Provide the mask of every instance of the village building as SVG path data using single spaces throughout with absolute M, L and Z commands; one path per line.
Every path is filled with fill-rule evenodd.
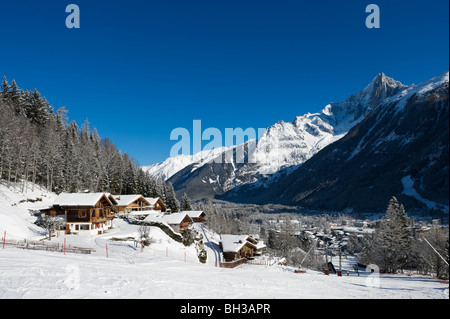
M 117 195 L 116 194 L 115 199 L 117 202 L 117 213 L 129 213 L 133 211 L 143 211 L 148 209 L 146 208 L 152 205 L 141 195 L 137 194 L 134 195 Z
M 49 216 L 59 216 L 66 219 L 66 234 L 101 234 L 113 227 L 112 223 L 115 216 L 114 210 L 117 203 L 113 197 L 108 194 L 102 193 L 61 193 L 55 200 L 52 207 L 40 211 Z
M 145 197 L 145 199 L 151 204 L 145 209 L 152 210 L 161 212 L 165 212 L 166 211 L 166 207 L 162 200 L 159 197 L 155 198 Z
M 206 214 L 202 211 L 185 211 L 193 221 L 193 222 L 197 222 L 202 223 L 204 222 L 206 218 Z
M 146 219 L 145 217 L 144 222 L 152 223 L 164 223 L 171 227 L 175 232 L 179 232 L 188 228 L 193 222 L 193 221 L 186 212 L 174 213 L 170 214 L 166 214 L 154 211 L 150 211 L 141 213 L 148 213 Z
M 189 215 L 184 212 L 185 213 L 181 212 L 180 213 L 176 213 L 168 214 L 164 215 L 164 221 L 171 226 L 174 231 L 179 232 L 186 229 L 191 225 L 193 221 L 189 216 Z
M 250 259 L 262 253 L 262 251 L 266 246 L 251 236 L 245 235 L 221 235 L 221 240 L 219 245 L 223 253 L 224 260 L 227 262 L 230 262 L 245 258 Z

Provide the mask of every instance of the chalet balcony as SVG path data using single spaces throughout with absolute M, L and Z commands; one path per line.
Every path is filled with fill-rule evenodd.
M 108 218 L 106 217 L 108 216 L 96 216 L 88 217 L 90 216 L 82 217 L 67 215 L 67 222 L 70 223 L 97 223 L 106 222 Z
M 71 215 L 67 215 L 67 222 L 70 223 L 77 223 L 86 222 L 86 223 L 90 222 L 90 217 L 88 216 L 79 217 L 75 215 L 76 216 Z
M 92 217 L 90 221 L 93 223 L 107 222 L 105 221 L 107 221 L 107 217 Z
M 106 213 L 106 218 L 113 219 L 111 218 L 115 218 L 115 213 L 113 212 L 109 212 L 111 213 Z

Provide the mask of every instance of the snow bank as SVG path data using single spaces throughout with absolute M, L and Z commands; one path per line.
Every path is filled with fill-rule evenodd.
M 36 217 L 31 213 L 42 208 L 49 207 L 54 201 L 57 195 L 35 186 L 33 192 L 30 187 L 26 192 L 22 193 L 20 189 L 21 185 L 16 185 L 16 190 L 13 186 L 10 188 L 6 187 L 4 184 L 0 183 L 0 233 L 2 238 L 6 230 L 8 239 L 39 239 L 45 236 L 42 229 L 34 224 Z

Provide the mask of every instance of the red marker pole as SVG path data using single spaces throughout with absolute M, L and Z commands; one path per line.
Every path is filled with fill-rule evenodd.
M 64 254 L 65 256 L 66 248 L 66 238 L 64 238 Z
M 106 243 L 106 258 L 108 258 L 108 247 Z
M 4 233 L 3 244 L 3 250 L 5 247 L 6 233 L 6 229 Z

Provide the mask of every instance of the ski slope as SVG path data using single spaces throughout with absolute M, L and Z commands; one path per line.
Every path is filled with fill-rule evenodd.
M 199 263 L 194 245 L 187 247 L 171 239 L 157 227 L 151 227 L 150 235 L 154 241 L 152 245 L 143 249 L 132 240 L 112 241 L 113 238 L 137 237 L 138 227 L 120 219 L 114 219 L 114 228 L 105 234 L 80 236 L 60 234 L 50 241 L 74 246 L 94 248 L 94 252 L 89 255 L 20 249 L 10 245 L 0 246 L 0 299 L 13 299 L 97 298 L 102 299 L 116 298 L 185 299 L 357 299 L 449 299 L 449 285 L 429 277 L 419 276 L 372 274 L 363 270 L 356 274 L 351 266 L 355 261 L 349 258 L 342 262 L 344 277 L 326 276 L 320 272 L 312 271 L 302 274 L 296 274 L 291 267 L 275 266 L 243 265 L 233 269 L 218 268 L 216 261 L 220 256 L 218 249 L 218 236 L 200 225 L 196 225 L 203 235 L 208 257 L 206 265 Z M 12 190 L 0 185 L 0 230 L 15 239 L 37 240 L 45 237 L 45 231 L 34 225 L 29 210 L 51 203 L 54 194 L 39 190 L 18 195 Z M 38 197 L 43 199 L 37 202 L 21 201 Z
M 316 272 L 308 272 L 304 274 L 296 274 L 289 268 L 277 266 L 264 266 L 246 265 L 233 269 L 216 268 L 174 259 L 154 254 L 149 248 L 141 252 L 130 247 L 122 247 L 120 251 L 111 251 L 109 257 L 97 255 L 64 254 L 41 251 L 27 251 L 14 248 L 10 248 L 0 251 L 0 298 L 45 298 L 133 298 L 222 299 L 359 299 L 449 299 L 449 285 L 433 279 L 419 276 L 393 275 L 380 275 L 378 286 L 370 284 L 369 272 L 361 272 L 359 277 L 354 272 L 348 276 L 338 277 L 334 275 L 327 276 Z

